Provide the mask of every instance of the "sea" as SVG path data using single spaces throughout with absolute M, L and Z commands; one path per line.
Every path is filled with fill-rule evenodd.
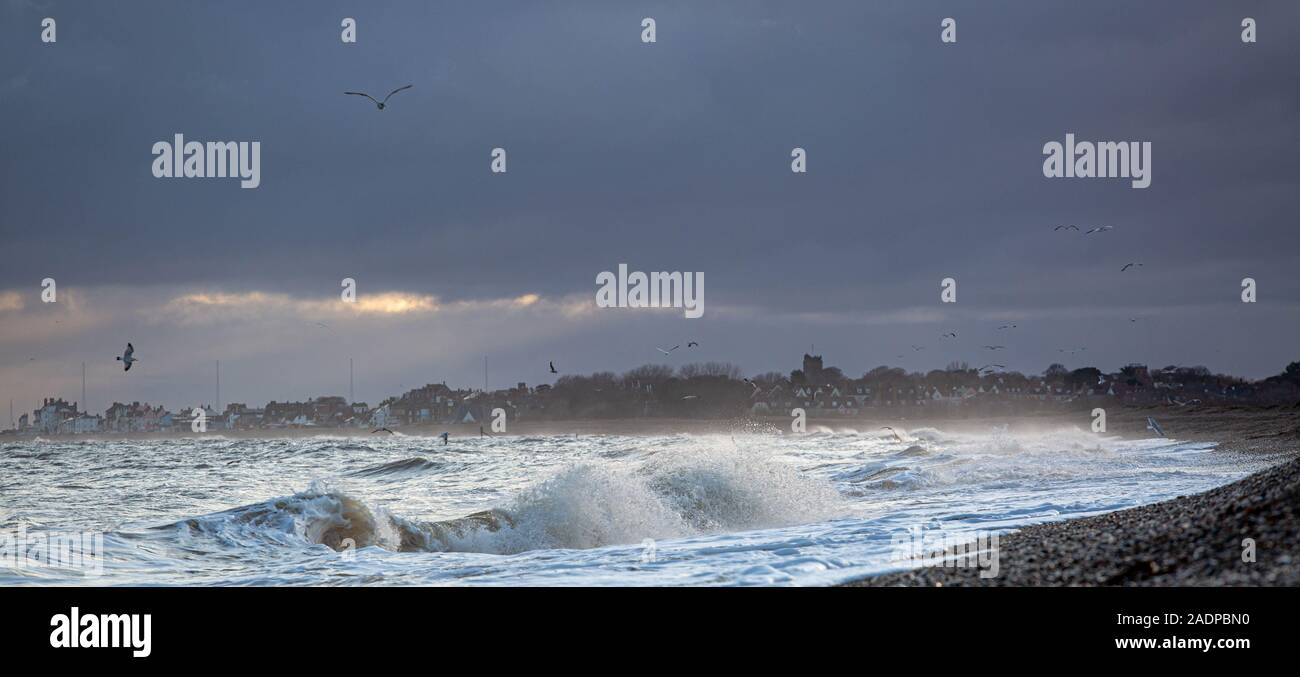
M 1016 432 L 1001 428 L 956 432 L 933 428 L 898 431 L 821 428 L 799 435 L 759 427 L 718 434 L 492 436 L 442 439 L 416 435 L 301 436 L 272 439 L 227 438 L 217 434 L 174 439 L 98 441 L 36 438 L 0 445 L 0 585 L 327 586 L 818 586 L 916 566 L 946 565 L 942 559 L 915 557 L 933 544 L 966 541 L 995 550 L 992 537 L 1034 524 L 1119 510 L 1221 486 L 1256 469 L 1206 443 L 1163 438 L 1128 440 L 1071 428 Z

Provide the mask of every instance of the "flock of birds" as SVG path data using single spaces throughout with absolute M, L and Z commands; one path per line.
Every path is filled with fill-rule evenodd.
M 1057 232 L 1066 231 L 1075 231 L 1087 235 L 1104 233 L 1114 230 L 1114 226 L 1105 225 L 1090 228 L 1085 231 L 1075 225 L 1057 225 L 1053 230 Z M 981 373 L 990 373 L 996 369 L 1005 369 L 1005 365 L 991 364 L 978 368 Z M 1129 262 L 1121 267 L 1120 272 L 1126 272 L 1130 270 L 1143 267 L 1143 262 Z M 1059 353 L 1074 355 L 1087 349 L 1082 347 L 1058 349 Z M 950 331 L 942 334 L 939 340 L 958 339 L 957 331 Z M 983 345 L 985 349 L 994 351 L 1006 349 L 1004 345 Z M 1005 324 L 996 328 L 1001 331 L 1019 328 L 1017 324 Z M 918 352 L 924 350 L 925 346 L 911 344 L 912 352 Z M 1129 317 L 1130 323 L 1136 323 L 1141 318 Z M 903 359 L 904 355 L 898 354 L 897 359 Z
M 1097 226 L 1082 232 L 1085 236 L 1099 233 L 1104 233 L 1113 230 L 1114 226 Z M 1074 225 L 1059 225 L 1054 228 L 1054 231 L 1080 231 L 1081 229 Z M 1132 268 L 1141 267 L 1143 264 L 1139 262 L 1129 262 L 1121 268 L 1121 272 L 1125 272 Z

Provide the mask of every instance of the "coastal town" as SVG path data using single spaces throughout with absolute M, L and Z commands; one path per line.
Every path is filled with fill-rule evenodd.
M 161 404 L 113 402 L 102 414 L 85 411 L 62 397 L 46 397 L 39 408 L 18 417 L 2 435 L 14 436 L 189 432 L 199 418 L 207 431 L 331 428 L 388 429 L 422 425 L 485 424 L 500 409 L 511 422 L 652 417 L 700 418 L 785 416 L 798 407 L 815 417 L 909 416 L 909 412 L 937 416 L 1017 414 L 1063 408 L 1118 405 L 1293 404 L 1300 402 L 1300 362 L 1292 362 L 1281 374 L 1257 381 L 1213 373 L 1203 367 L 1168 367 L 1157 369 L 1134 363 L 1108 374 L 1090 366 L 1071 370 L 1055 363 L 1039 375 L 975 369 L 959 362 L 921 374 L 883 365 L 852 379 L 837 368 L 824 366 L 822 356 L 804 354 L 801 367 L 787 374 L 772 371 L 746 380 L 734 364 L 714 362 L 688 364 L 676 369 L 666 365 L 646 365 L 619 375 L 609 372 L 559 377 L 554 383 L 489 391 L 450 387 L 443 383 L 428 384 L 372 405 L 336 395 L 317 396 L 298 402 L 272 402 L 256 407 L 241 402 L 170 410 Z

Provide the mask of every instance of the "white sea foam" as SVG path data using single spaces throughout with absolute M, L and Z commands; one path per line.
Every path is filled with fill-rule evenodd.
M 1111 510 L 1201 490 L 1236 478 L 1251 469 L 1199 445 L 1164 439 L 1127 441 L 1071 429 L 1025 435 L 996 430 L 971 435 L 921 427 L 908 431 L 906 444 L 872 430 L 806 434 L 681 435 L 660 437 L 556 436 L 465 438 L 445 447 L 422 437 L 312 438 L 207 442 L 176 440 L 72 444 L 56 440 L 10 444 L 0 459 L 0 479 L 13 488 L 0 498 L 9 525 L 108 531 L 105 583 L 337 584 L 379 582 L 418 584 L 801 584 L 830 582 L 891 568 L 890 537 L 916 525 L 938 523 L 953 531 L 1015 528 L 1036 522 Z M 10 575 L 0 569 L 0 584 L 80 582 L 53 573 Z M 44 477 L 42 484 L 11 480 Z

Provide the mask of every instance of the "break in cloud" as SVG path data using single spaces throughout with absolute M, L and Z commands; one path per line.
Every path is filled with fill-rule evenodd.
M 653 345 L 697 339 L 702 347 L 672 359 L 733 360 L 750 373 L 792 369 L 810 345 L 849 374 L 887 363 L 927 370 L 957 359 L 983 364 L 982 343 L 1008 345 L 996 361 L 1034 373 L 1054 361 L 1112 369 L 1128 361 L 1195 364 L 1258 378 L 1294 360 L 1300 291 L 1294 270 L 1299 98 L 1300 6 L 1293 2 L 985 3 L 717 2 L 437 4 L 411 1 L 370 8 L 348 3 L 73 3 L 53 1 L 0 6 L 0 242 L 0 392 L 28 410 L 45 394 L 79 398 L 81 361 L 87 362 L 90 404 L 101 409 L 113 398 L 177 403 L 212 400 L 212 361 L 223 360 L 223 400 L 258 402 L 347 391 L 347 358 L 357 361 L 357 396 L 372 400 L 432 380 L 479 386 L 486 354 L 492 385 L 547 381 L 549 359 L 565 371 L 624 370 L 659 358 Z M 1041 145 L 1070 131 L 1082 138 L 1152 141 L 1152 187 L 1133 191 L 1124 182 L 1049 180 L 1041 176 Z M 709 279 L 705 315 L 592 309 L 596 275 L 625 261 L 632 269 L 704 271 Z M 263 184 L 244 191 L 234 182 L 153 179 L 149 149 L 177 132 L 201 140 L 260 140 Z M 383 113 L 344 90 L 382 91 L 412 83 Z M 111 359 L 129 339 L 143 360 L 126 380 Z M 347 309 L 334 301 L 344 276 L 358 280 L 360 305 Z M 939 280 L 958 279 L 959 304 L 939 306 Z M 359 44 L 337 41 L 342 16 L 358 18 Z M 1259 280 L 1260 303 L 1238 303 L 1240 279 Z M 489 174 L 489 150 L 508 149 L 510 173 Z M 943 15 L 959 20 L 958 45 L 937 40 Z M 39 43 L 43 16 L 59 18 L 59 43 Z M 809 174 L 789 173 L 789 151 L 807 148 Z M 1240 19 L 1258 20 L 1260 43 L 1240 44 Z M 58 279 L 60 303 L 40 304 L 39 282 Z M 642 16 L 658 19 L 658 43 L 639 43 Z M 1053 232 L 1060 224 L 1115 227 L 1101 235 Z

